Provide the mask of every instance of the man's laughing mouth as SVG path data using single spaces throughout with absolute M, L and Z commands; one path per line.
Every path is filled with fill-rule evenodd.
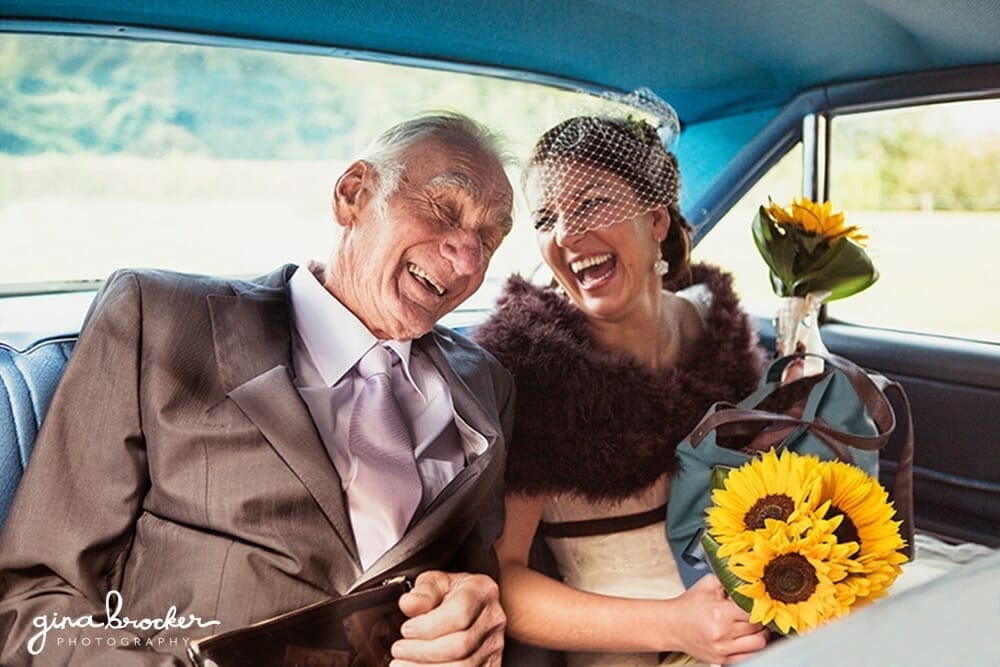
M 406 268 L 415 280 L 431 293 L 438 297 L 442 297 L 447 293 L 447 289 L 439 283 L 427 272 L 415 264 L 407 261 Z

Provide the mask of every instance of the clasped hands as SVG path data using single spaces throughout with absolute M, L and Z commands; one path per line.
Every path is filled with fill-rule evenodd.
M 400 597 L 399 606 L 408 619 L 401 627 L 402 638 L 393 644 L 391 667 L 407 667 L 429 664 L 452 667 L 494 667 L 501 664 L 506 618 L 501 606 L 496 582 L 487 575 L 436 571 L 427 571 L 417 577 L 411 590 Z

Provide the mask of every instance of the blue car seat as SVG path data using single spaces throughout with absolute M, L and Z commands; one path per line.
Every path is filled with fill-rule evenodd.
M 62 336 L 39 340 L 23 351 L 0 342 L 0 435 L 0 529 L 3 524 L 29 457 L 42 420 L 76 341 L 76 336 Z

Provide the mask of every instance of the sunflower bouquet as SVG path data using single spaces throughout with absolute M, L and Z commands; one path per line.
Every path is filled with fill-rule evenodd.
M 713 481 L 712 505 L 707 512 L 707 529 L 701 541 L 709 561 L 735 603 L 750 613 L 751 622 L 760 622 L 783 634 L 804 632 L 882 596 L 900 573 L 906 558 L 900 551 L 905 545 L 888 495 L 879 482 L 857 467 L 838 461 L 821 461 L 816 457 L 785 450 L 779 455 L 772 449 L 728 474 L 718 473 Z
M 866 250 L 868 237 L 856 226 L 846 226 L 843 212 L 833 213 L 830 201 L 819 205 L 806 198 L 795 200 L 787 210 L 770 200 L 768 205 L 760 207 L 752 225 L 753 237 L 757 248 L 769 268 L 772 290 L 785 301 L 777 316 L 778 351 L 782 354 L 805 351 L 823 353 L 825 349 L 819 339 L 816 319 L 822 303 L 851 296 L 871 286 L 879 276 Z

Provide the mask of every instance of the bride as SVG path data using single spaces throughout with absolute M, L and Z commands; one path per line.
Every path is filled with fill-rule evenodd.
M 676 470 L 675 448 L 713 401 L 740 399 L 755 387 L 762 362 L 755 335 L 731 288 L 731 277 L 708 265 L 690 265 L 688 226 L 678 207 L 679 176 L 676 158 L 661 143 L 653 127 L 644 121 L 588 116 L 567 120 L 546 132 L 534 147 L 524 182 L 542 255 L 555 277 L 555 288 L 538 288 L 515 276 L 508 281 L 494 316 L 478 330 L 477 339 L 513 372 L 517 385 L 516 421 L 507 467 L 506 523 L 503 535 L 495 546 L 501 569 L 500 586 L 510 637 L 531 645 L 566 651 L 570 666 L 731 663 L 764 647 L 768 633 L 729 600 L 715 576 L 707 576 L 685 592 L 665 537 L 664 520 L 671 473 Z M 557 562 L 558 580 L 528 566 L 535 537 L 543 538 Z

